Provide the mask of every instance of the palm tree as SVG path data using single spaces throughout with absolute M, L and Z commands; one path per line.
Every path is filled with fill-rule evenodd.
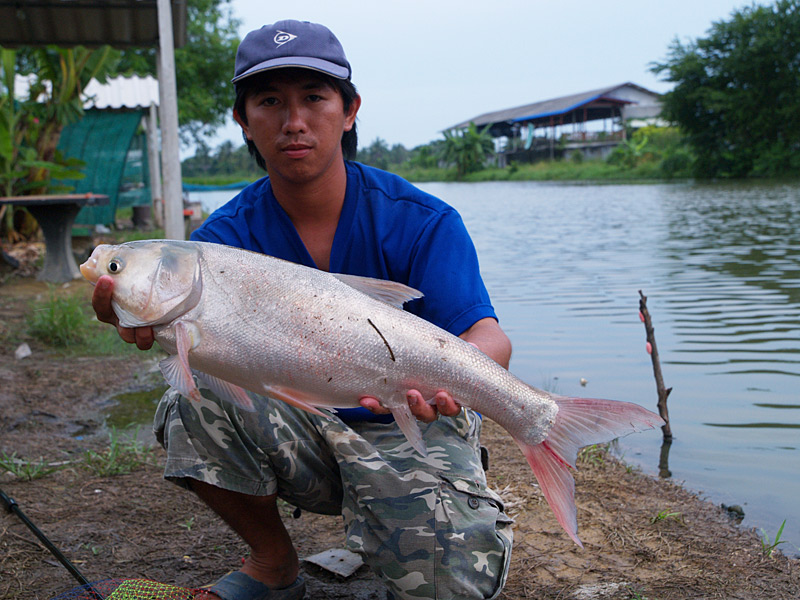
M 493 140 L 489 133 L 489 124 L 479 131 L 473 121 L 466 130 L 453 130 L 444 132 L 445 140 L 442 157 L 445 162 L 456 165 L 457 175 L 459 179 L 467 174 L 481 169 L 487 157 L 492 154 L 494 147 Z

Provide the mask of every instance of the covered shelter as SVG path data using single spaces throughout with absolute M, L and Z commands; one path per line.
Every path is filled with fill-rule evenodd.
M 138 207 L 148 207 L 157 203 L 161 196 L 156 110 L 159 102 L 158 82 L 150 75 L 143 77 L 115 77 L 102 84 L 93 79 L 84 91 L 84 115 L 82 119 L 65 127 L 60 136 L 58 148 L 65 156 L 81 159 L 85 164 L 83 179 L 62 181 L 73 188 L 74 193 L 98 193 L 109 196 L 109 203 L 102 206 L 84 206 L 77 216 L 74 224 L 83 226 L 108 225 L 114 223 L 116 212 L 119 208 L 134 207 L 134 216 Z
M 658 117 L 661 111 L 659 94 L 629 82 L 621 84 L 481 114 L 451 126 L 448 130 L 463 130 L 473 123 L 479 128 L 488 126 L 491 136 L 496 139 L 501 164 L 511 158 L 525 162 L 546 157 L 554 158 L 558 144 L 567 151 L 571 148 L 601 154 L 603 150 L 612 148 L 625 138 L 625 122 L 631 119 L 645 119 Z
M 80 45 L 88 47 L 106 45 L 117 47 L 158 47 L 159 115 L 161 138 L 161 170 L 163 178 L 163 199 L 165 234 L 167 238 L 184 239 L 184 232 L 178 130 L 177 96 L 175 76 L 174 48 L 186 44 L 187 0 L 0 0 L 0 47 L 56 45 L 66 47 Z

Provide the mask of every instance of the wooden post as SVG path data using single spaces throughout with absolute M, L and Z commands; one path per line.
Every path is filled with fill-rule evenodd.
M 158 0 L 159 47 L 158 52 L 160 105 L 159 109 L 160 113 L 162 140 L 162 164 L 165 238 L 183 240 L 185 236 L 183 217 L 183 202 L 180 159 L 179 154 L 178 120 L 177 97 L 174 51 L 173 24 L 170 0 Z
M 657 405 L 660 416 L 665 420 L 665 425 L 662 426 L 663 438 L 665 442 L 672 440 L 672 435 L 667 406 L 667 399 L 673 388 L 665 388 L 652 322 L 651 317 L 647 308 L 647 297 L 639 290 L 640 299 L 639 304 L 640 311 L 639 315 L 645 327 L 647 343 L 647 349 L 651 356 L 658 395 L 658 400 Z
M 146 119 L 146 127 L 148 144 L 148 164 L 150 176 L 150 183 L 151 197 L 154 219 L 157 227 L 164 228 L 163 197 L 161 175 L 161 170 L 159 145 L 157 109 L 155 104 L 151 104 Z

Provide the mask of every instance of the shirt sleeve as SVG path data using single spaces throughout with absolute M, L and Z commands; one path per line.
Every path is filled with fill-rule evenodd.
M 191 233 L 190 240 L 195 241 L 209 242 L 244 248 L 245 246 L 244 242 L 241 238 L 234 223 L 229 219 L 209 219 L 197 229 Z
M 479 320 L 488 317 L 497 318 L 481 275 L 476 249 L 460 216 L 454 209 L 439 213 L 427 221 L 411 251 L 408 284 L 424 293 L 423 298 L 409 303 L 406 309 L 455 335 L 460 335 Z

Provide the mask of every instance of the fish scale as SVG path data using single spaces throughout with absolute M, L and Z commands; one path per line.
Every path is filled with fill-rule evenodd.
M 407 404 L 407 391 L 415 388 L 427 399 L 444 389 L 458 401 L 500 424 L 519 445 L 559 523 L 579 546 L 572 474 L 579 448 L 664 424 L 659 416 L 634 404 L 607 400 L 558 397 L 528 385 L 467 342 L 401 308 L 406 301 L 422 296 L 420 292 L 398 283 L 348 275 L 332 274 L 245 250 L 211 243 L 152 240 L 98 246 L 80 270 L 94 284 L 102 275 L 114 278 L 112 306 L 124 327 L 153 326 L 155 339 L 170 356 L 160 364 L 168 383 L 189 398 L 200 399 L 193 377 L 201 379 L 222 399 L 252 411 L 252 401 L 244 390 L 273 397 L 316 414 L 331 417 L 319 408 L 357 408 L 364 395 L 380 399 L 417 452 L 426 453 L 420 429 Z

